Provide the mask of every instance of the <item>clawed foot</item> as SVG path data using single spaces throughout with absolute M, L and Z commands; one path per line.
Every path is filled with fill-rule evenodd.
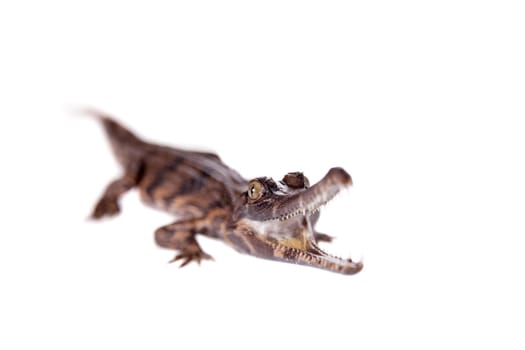
M 97 219 L 101 218 L 105 216 L 113 216 L 119 213 L 120 209 L 117 200 L 104 197 L 97 204 L 91 216 L 93 219 Z
M 190 263 L 192 261 L 198 262 L 199 266 L 202 260 L 213 260 L 212 256 L 206 253 L 201 250 L 195 251 L 190 251 L 186 250 L 177 255 L 171 260 L 170 259 L 169 263 L 177 262 L 175 261 L 182 260 L 182 264 L 178 267 L 183 267 Z

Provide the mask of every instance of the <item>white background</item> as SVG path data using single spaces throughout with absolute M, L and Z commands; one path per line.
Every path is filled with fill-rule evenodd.
M 525 174 L 524 151 L 525 13 L 517 1 L 268 1 L 262 2 L 240 1 L 125 2 L 5 1 L 0 6 L 1 221 L 0 226 L 0 349 L 243 348 L 413 349 L 476 348 L 524 349 L 524 244 Z M 199 242 L 217 260 L 181 269 L 166 263 L 174 253 L 157 248 L 152 239 L 155 228 L 170 222 L 170 216 L 142 206 L 135 192 L 124 197 L 121 216 L 96 224 L 85 219 L 106 184 L 120 173 L 100 128 L 93 119 L 78 117 L 74 110 L 88 105 L 108 111 L 145 138 L 166 144 L 217 151 L 226 162 L 248 178 L 263 175 L 279 178 L 289 171 L 302 170 L 315 182 L 332 166 L 343 166 L 354 178 L 354 188 L 325 208 L 318 228 L 339 237 L 327 250 L 364 259 L 365 269 L 354 277 L 243 256 L 219 242 L 203 238 Z

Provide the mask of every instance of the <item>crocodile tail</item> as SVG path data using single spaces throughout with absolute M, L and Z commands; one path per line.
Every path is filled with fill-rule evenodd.
M 97 118 L 101 123 L 107 135 L 115 155 L 120 163 L 125 166 L 130 163 L 134 163 L 137 159 L 141 157 L 146 144 L 146 143 L 129 130 L 119 123 L 106 113 L 91 109 L 86 109 L 84 114 Z

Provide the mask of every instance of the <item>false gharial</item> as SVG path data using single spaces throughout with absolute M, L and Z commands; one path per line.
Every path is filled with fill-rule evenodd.
M 105 114 L 91 109 L 89 113 L 101 121 L 115 155 L 123 170 L 122 176 L 109 184 L 94 209 L 92 218 L 97 219 L 119 213 L 119 198 L 130 189 L 137 188 L 144 203 L 174 215 L 176 221 L 155 230 L 155 242 L 162 247 L 172 249 L 177 252 L 172 261 L 181 261 L 181 266 L 211 258 L 200 246 L 195 237 L 199 234 L 220 239 L 240 252 L 262 258 L 315 267 L 347 275 L 355 274 L 363 268 L 363 263 L 330 255 L 318 246 L 319 241 L 329 242 L 333 237 L 316 231 L 315 226 L 320 214 L 319 209 L 343 189 L 352 185 L 351 176 L 340 167 L 331 168 L 319 182 L 311 186 L 302 172 L 289 172 L 279 182 L 269 177 L 258 177 L 248 181 L 236 171 L 225 165 L 217 155 L 212 153 L 184 150 L 146 142 Z

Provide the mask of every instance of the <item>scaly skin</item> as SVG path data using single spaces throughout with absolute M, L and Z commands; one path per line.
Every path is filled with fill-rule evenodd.
M 181 267 L 192 261 L 199 262 L 212 257 L 202 250 L 195 238 L 196 233 L 223 240 L 237 250 L 257 257 L 310 266 L 349 275 L 359 272 L 363 268 L 363 263 L 335 257 L 321 250 L 317 245 L 317 241 L 331 241 L 332 237 L 315 231 L 314 227 L 319 217 L 319 207 L 331 199 L 342 189 L 353 184 L 350 175 L 341 168 L 332 168 L 321 181 L 310 187 L 307 178 L 300 172 L 289 173 L 280 181 L 262 177 L 247 181 L 234 170 L 225 165 L 216 154 L 189 151 L 151 144 L 142 140 L 106 115 L 93 111 L 88 111 L 102 122 L 116 156 L 123 169 L 123 175 L 110 183 L 95 207 L 92 217 L 96 219 L 117 214 L 120 210 L 118 202 L 120 196 L 133 188 L 138 188 L 143 202 L 173 214 L 178 220 L 155 231 L 155 240 L 159 246 L 178 251 L 172 261 L 181 260 Z

